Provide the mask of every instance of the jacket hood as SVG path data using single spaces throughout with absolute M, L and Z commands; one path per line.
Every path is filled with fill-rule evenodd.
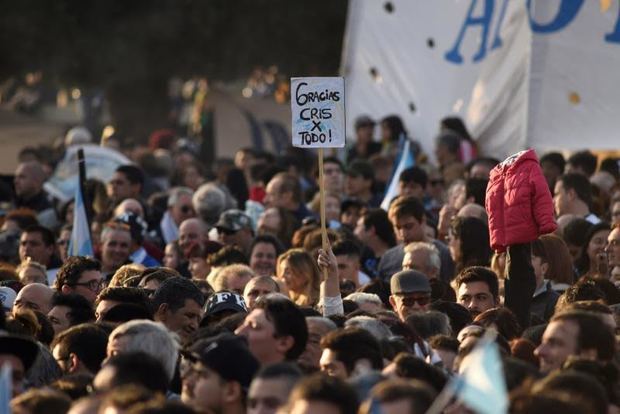
M 533 161 L 538 163 L 538 159 L 536 153 L 533 149 L 528 149 L 514 154 L 508 157 L 494 168 L 494 173 L 505 173 L 511 169 L 516 168 L 523 163 L 529 161 Z

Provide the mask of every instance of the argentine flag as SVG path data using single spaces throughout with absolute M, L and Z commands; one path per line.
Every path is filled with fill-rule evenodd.
M 507 413 L 508 407 L 508 397 L 503 370 L 503 364 L 496 343 L 490 337 L 485 335 L 467 357 L 462 362 L 459 376 L 452 380 L 450 384 L 453 389 L 454 395 L 470 408 L 481 414 L 498 414 Z
M 84 203 L 78 177 L 78 184 L 76 187 L 74 210 L 73 228 L 68 250 L 68 256 L 94 256 L 89 226 Z
M 399 191 L 398 186 L 400 174 L 406 169 L 414 166 L 415 162 L 411 151 L 409 138 L 403 137 L 404 142 L 398 158 L 396 167 L 392 175 L 392 177 L 386 191 L 385 196 L 381 204 L 381 208 L 388 211 L 391 202 L 395 197 L 399 195 Z
M 0 412 L 10 414 L 11 412 L 10 406 L 10 402 L 12 398 L 12 371 L 10 363 L 4 363 L 0 369 Z

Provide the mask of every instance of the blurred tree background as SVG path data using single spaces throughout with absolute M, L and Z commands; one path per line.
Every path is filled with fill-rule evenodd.
M 347 8 L 347 0 L 72 0 L 0 0 L 0 81 L 12 76 L 20 76 L 30 71 L 41 70 L 46 83 L 58 86 L 103 90 L 110 106 L 110 113 L 115 124 L 129 134 L 142 134 L 155 128 L 166 126 L 167 96 L 167 82 L 172 77 L 206 76 L 210 81 L 221 80 L 227 81 L 246 77 L 256 65 L 277 65 L 281 72 L 291 75 L 334 75 L 338 73 Z

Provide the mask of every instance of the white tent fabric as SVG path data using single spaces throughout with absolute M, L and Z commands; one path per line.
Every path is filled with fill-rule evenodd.
M 365 114 L 377 119 L 393 114 L 401 116 L 411 136 L 420 141 L 425 151 L 431 155 L 440 119 L 449 115 L 461 116 L 484 153 L 501 158 L 527 147 L 539 149 L 614 149 L 619 143 L 611 114 L 620 112 L 620 71 L 614 69 L 620 67 L 620 33 L 614 38 L 619 11 L 617 2 L 586 0 L 442 0 L 426 1 L 394 0 L 390 1 L 352 0 L 350 4 L 341 70 L 346 80 L 347 102 L 347 130 L 352 131 L 356 116 Z

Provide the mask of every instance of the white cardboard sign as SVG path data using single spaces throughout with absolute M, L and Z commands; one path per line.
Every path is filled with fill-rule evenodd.
M 305 77 L 303 78 L 291 78 L 292 141 L 293 146 L 304 148 L 343 148 L 345 144 L 345 112 L 344 77 Z

